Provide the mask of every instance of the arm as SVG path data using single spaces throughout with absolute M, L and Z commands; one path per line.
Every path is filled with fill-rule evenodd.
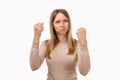
M 89 53 L 88 49 L 87 44 L 83 46 L 84 45 L 79 44 L 80 48 L 79 46 L 78 53 L 78 66 L 79 72 L 83 75 L 85 75 L 89 72 L 90 68 L 90 60 Z
M 33 71 L 38 69 L 42 63 L 45 57 L 45 46 L 43 42 L 42 44 L 39 49 L 39 41 L 41 33 L 43 30 L 43 23 L 37 23 L 39 24 L 35 24 L 34 27 L 34 36 L 33 43 L 31 48 L 30 59 L 30 64 L 31 68 Z
M 90 60 L 89 53 L 87 45 L 86 34 L 86 30 L 83 28 L 79 28 L 81 29 L 78 29 L 77 35 L 79 40 L 77 46 L 78 44 L 78 67 L 79 71 L 82 75 L 86 75 L 89 71 L 90 69 Z
M 33 42 L 30 55 L 30 64 L 31 68 L 33 71 L 38 69 L 40 67 L 44 60 L 45 56 L 45 43 L 43 41 L 40 47 L 39 49 L 39 44 L 34 42 Z

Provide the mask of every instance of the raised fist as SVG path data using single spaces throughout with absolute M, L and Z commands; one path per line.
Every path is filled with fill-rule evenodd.
M 86 40 L 86 29 L 82 27 L 83 28 L 79 28 L 76 34 L 77 34 L 77 36 L 81 44 L 82 45 L 86 45 L 87 41 Z
M 38 23 L 34 25 L 34 41 L 38 42 L 42 32 L 44 28 L 43 29 L 43 24 L 45 23 Z

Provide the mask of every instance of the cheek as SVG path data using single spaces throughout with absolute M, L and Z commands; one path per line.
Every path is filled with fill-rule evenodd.
M 66 28 L 67 32 L 69 29 L 69 25 L 67 25 Z
M 54 26 L 55 31 L 59 31 L 60 30 L 58 26 Z

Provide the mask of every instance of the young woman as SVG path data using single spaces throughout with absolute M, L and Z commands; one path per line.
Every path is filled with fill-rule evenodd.
M 76 67 L 78 66 L 79 71 L 82 75 L 86 75 L 89 71 L 90 69 L 90 61 L 88 49 L 87 44 L 86 33 L 86 29 L 84 28 L 79 28 L 77 32 L 78 40 L 73 39 L 71 31 L 71 24 L 70 17 L 68 13 L 65 9 L 56 9 L 51 13 L 50 20 L 50 34 L 51 38 L 48 40 L 43 41 L 39 47 L 39 45 L 40 37 L 42 33 L 44 27 L 42 26 L 45 24 L 41 23 L 38 23 L 34 25 L 34 34 L 33 43 L 31 48 L 30 61 L 31 68 L 33 71 L 38 69 L 40 67 L 46 57 L 46 60 L 48 68 L 48 75 L 47 80 L 77 80 Z

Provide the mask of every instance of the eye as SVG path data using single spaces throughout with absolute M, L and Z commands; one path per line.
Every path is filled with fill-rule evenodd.
M 65 18 L 64 22 L 68 22 L 67 18 L 66 20 Z
M 55 21 L 55 23 L 60 23 L 60 20 L 56 20 L 58 21 Z

